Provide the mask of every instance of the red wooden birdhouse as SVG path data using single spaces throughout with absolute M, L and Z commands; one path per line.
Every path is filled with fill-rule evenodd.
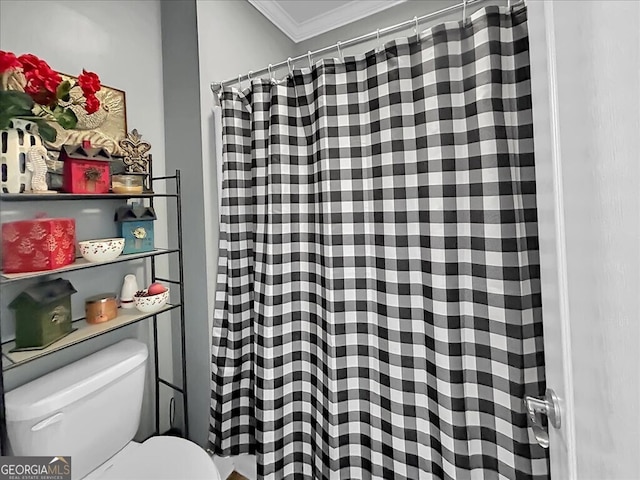
M 59 159 L 64 162 L 63 171 L 63 191 L 70 193 L 108 193 L 110 188 L 110 168 L 111 156 L 107 150 L 103 148 L 93 148 L 88 140 L 84 140 L 81 145 L 63 145 L 61 150 Z

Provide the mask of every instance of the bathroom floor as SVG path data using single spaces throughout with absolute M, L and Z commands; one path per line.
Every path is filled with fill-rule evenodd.
M 227 479 L 228 480 L 247 480 L 246 477 L 243 476 L 234 471 L 231 474 Z

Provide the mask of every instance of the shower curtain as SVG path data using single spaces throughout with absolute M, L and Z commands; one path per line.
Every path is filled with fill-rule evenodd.
M 220 93 L 223 113 L 223 179 L 218 286 L 213 326 L 210 448 L 220 455 L 255 453 L 261 479 L 548 479 L 548 457 L 528 431 L 523 396 L 543 394 L 545 388 L 535 193 L 533 141 L 526 7 L 480 9 L 465 22 L 447 22 L 418 36 L 388 43 L 384 49 L 341 60 L 323 60 L 310 69 L 295 70 L 283 82 L 256 79 L 243 91 L 227 88 Z

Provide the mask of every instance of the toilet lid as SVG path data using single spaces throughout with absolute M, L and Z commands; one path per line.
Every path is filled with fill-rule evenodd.
M 114 459 L 113 465 L 99 478 L 107 480 L 221 480 L 218 471 L 211 458 L 204 450 L 194 443 L 181 438 L 168 436 L 157 436 L 147 440 L 127 455 Z

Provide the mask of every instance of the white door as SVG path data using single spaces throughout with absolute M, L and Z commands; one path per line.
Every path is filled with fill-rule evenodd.
M 551 1 L 529 0 L 528 5 L 542 289 L 547 386 L 558 394 L 561 410 L 561 428 L 549 428 L 552 480 L 640 480 L 640 232 L 640 1 Z

